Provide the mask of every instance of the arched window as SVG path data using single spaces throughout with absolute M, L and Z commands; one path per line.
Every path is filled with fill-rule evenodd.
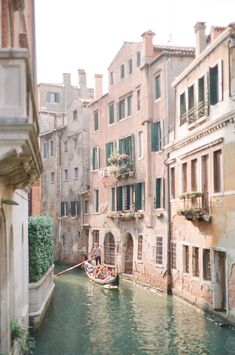
M 104 262 L 107 264 L 111 265 L 115 265 L 115 242 L 113 234 L 110 232 L 108 232 L 105 237 L 104 244 Z

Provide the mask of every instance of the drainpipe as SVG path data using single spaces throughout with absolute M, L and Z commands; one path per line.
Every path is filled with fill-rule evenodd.
M 168 162 L 167 164 L 167 159 L 169 159 L 169 153 L 167 153 L 167 157 L 164 163 L 165 163 L 166 167 L 167 175 L 167 227 L 168 231 L 167 246 L 167 294 L 172 295 L 172 282 L 171 263 L 171 247 L 172 233 L 171 214 L 170 194 L 170 167 Z

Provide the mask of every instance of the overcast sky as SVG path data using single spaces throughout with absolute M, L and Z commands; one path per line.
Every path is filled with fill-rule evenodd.
M 154 40 L 154 44 L 186 45 L 195 46 L 194 26 L 196 22 L 201 21 L 206 22 L 208 33 L 212 25 L 225 26 L 235 21 L 235 0 L 124 0 L 35 0 L 36 8 L 36 32 L 37 54 L 38 82 L 45 82 L 58 83 L 62 82 L 62 73 L 69 72 L 72 76 L 72 83 L 77 85 L 77 69 L 85 69 L 89 86 L 94 86 L 94 73 L 104 74 L 104 91 L 107 91 L 107 69 L 112 60 L 125 41 L 142 41 L 141 34 L 149 29 L 156 33 Z

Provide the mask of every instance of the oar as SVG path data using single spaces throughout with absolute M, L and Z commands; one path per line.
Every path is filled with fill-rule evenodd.
M 85 260 L 80 263 L 77 264 L 67 269 L 56 274 L 54 275 L 57 276 L 58 276 L 64 273 L 80 266 L 87 261 L 89 262 L 90 261 L 94 259 L 94 257 L 88 260 Z

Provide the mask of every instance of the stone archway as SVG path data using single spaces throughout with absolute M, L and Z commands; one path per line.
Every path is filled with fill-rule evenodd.
M 9 333 L 8 300 L 8 296 L 7 263 L 7 248 L 6 231 L 6 227 L 4 215 L 2 210 L 0 210 L 0 352 L 7 353 L 9 349 L 8 350 L 9 344 Z
M 111 265 L 115 265 L 115 242 L 113 234 L 110 232 L 109 232 L 105 235 L 104 244 L 104 263 L 107 264 Z
M 133 272 L 133 239 L 131 234 L 130 233 L 126 233 L 124 237 L 123 244 L 123 251 L 124 269 L 124 273 L 128 274 L 132 274 Z

